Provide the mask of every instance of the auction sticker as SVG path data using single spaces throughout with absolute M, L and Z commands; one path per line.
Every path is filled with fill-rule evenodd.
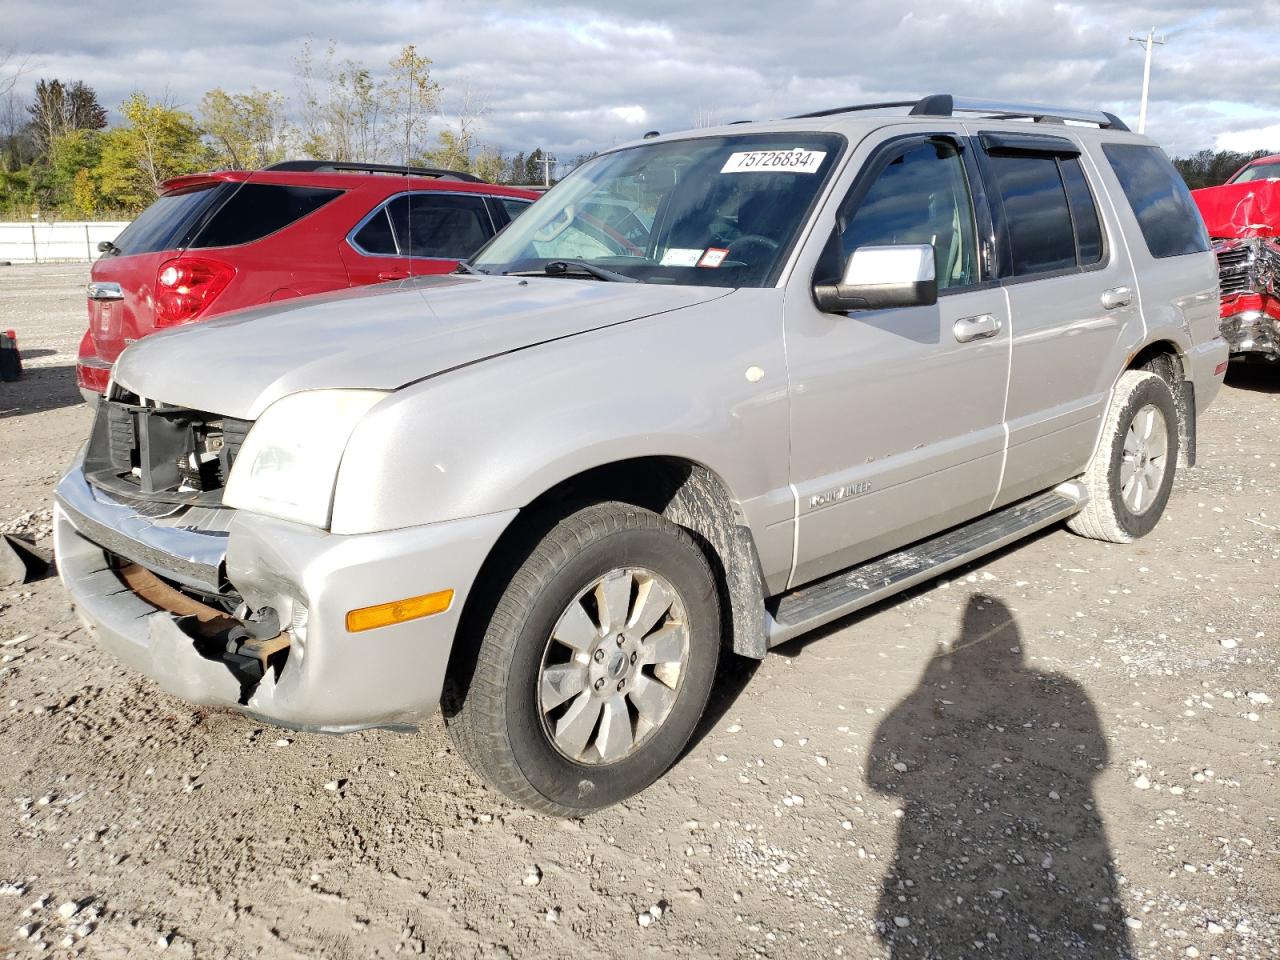
M 705 268 L 718 268 L 726 257 L 729 251 L 725 248 L 708 248 L 699 261 L 698 260 L 697 266 Z
M 698 264 L 699 259 L 703 256 L 703 249 L 670 248 L 664 254 L 660 262 L 661 266 L 693 267 Z
M 771 172 L 783 172 L 812 174 L 817 172 L 826 156 L 826 152 L 796 148 L 788 150 L 772 150 L 737 152 L 731 154 L 722 167 L 721 173 Z

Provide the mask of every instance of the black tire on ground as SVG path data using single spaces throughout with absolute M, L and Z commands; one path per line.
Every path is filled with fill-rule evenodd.
M 1144 370 L 1129 370 L 1119 379 L 1103 425 L 1098 448 L 1083 478 L 1089 497 L 1087 507 L 1066 522 L 1072 531 L 1084 537 L 1118 543 L 1127 543 L 1146 535 L 1155 527 L 1166 505 L 1173 485 L 1179 451 L 1179 421 L 1173 393 L 1167 381 L 1154 373 Z M 1138 414 L 1152 407 L 1163 421 L 1166 440 L 1158 449 L 1143 450 L 1139 458 L 1164 457 L 1164 471 L 1149 503 L 1136 512 L 1125 500 L 1122 471 L 1127 474 L 1133 463 L 1133 455 L 1126 464 L 1125 442 Z
M 501 592 L 462 690 L 457 683 L 447 684 L 446 727 L 461 755 L 495 788 L 527 807 L 558 816 L 580 816 L 628 798 L 656 781 L 681 754 L 705 709 L 715 675 L 720 645 L 720 612 L 716 581 L 706 558 L 687 530 L 648 510 L 616 501 L 582 508 L 559 522 L 539 540 Z M 570 604 L 597 579 L 618 568 L 644 568 L 664 578 L 679 595 L 689 635 L 687 656 L 666 719 L 637 742 L 633 752 L 611 763 L 578 763 L 557 749 L 538 706 L 539 674 L 553 629 Z

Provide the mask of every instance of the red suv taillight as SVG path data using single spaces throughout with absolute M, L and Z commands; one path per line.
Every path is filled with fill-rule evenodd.
M 155 326 L 162 327 L 185 323 L 196 319 L 223 290 L 235 274 L 234 268 L 219 261 L 195 257 L 184 257 L 162 263 L 157 275 L 155 303 Z

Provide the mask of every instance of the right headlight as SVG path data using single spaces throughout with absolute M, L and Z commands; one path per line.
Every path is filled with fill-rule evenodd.
M 223 494 L 223 504 L 324 529 L 329 525 L 337 472 L 349 437 L 362 416 L 388 393 L 374 390 L 328 389 L 287 395 L 269 406 L 251 428 L 235 460 Z

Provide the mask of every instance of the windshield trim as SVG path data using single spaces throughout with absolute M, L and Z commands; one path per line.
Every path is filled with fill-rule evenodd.
M 729 136 L 748 138 L 776 138 L 780 136 L 807 135 L 830 137 L 836 142 L 836 150 L 830 166 L 803 213 L 797 220 L 797 226 L 789 243 L 779 249 L 774 265 L 759 285 L 751 289 L 777 289 L 784 285 L 783 277 L 791 267 L 793 258 L 803 240 L 810 235 L 813 217 L 839 177 L 849 152 L 848 136 L 839 131 L 814 127 L 794 130 L 721 131 L 693 136 L 674 135 L 658 139 L 638 141 L 601 152 L 573 171 L 565 178 L 557 183 L 556 187 L 585 169 L 608 157 L 665 143 L 720 139 Z M 473 265 L 501 235 L 497 233 L 468 259 Z M 664 286 L 696 286 L 692 284 L 664 284 Z M 725 287 L 729 290 L 743 289 L 743 287 Z

